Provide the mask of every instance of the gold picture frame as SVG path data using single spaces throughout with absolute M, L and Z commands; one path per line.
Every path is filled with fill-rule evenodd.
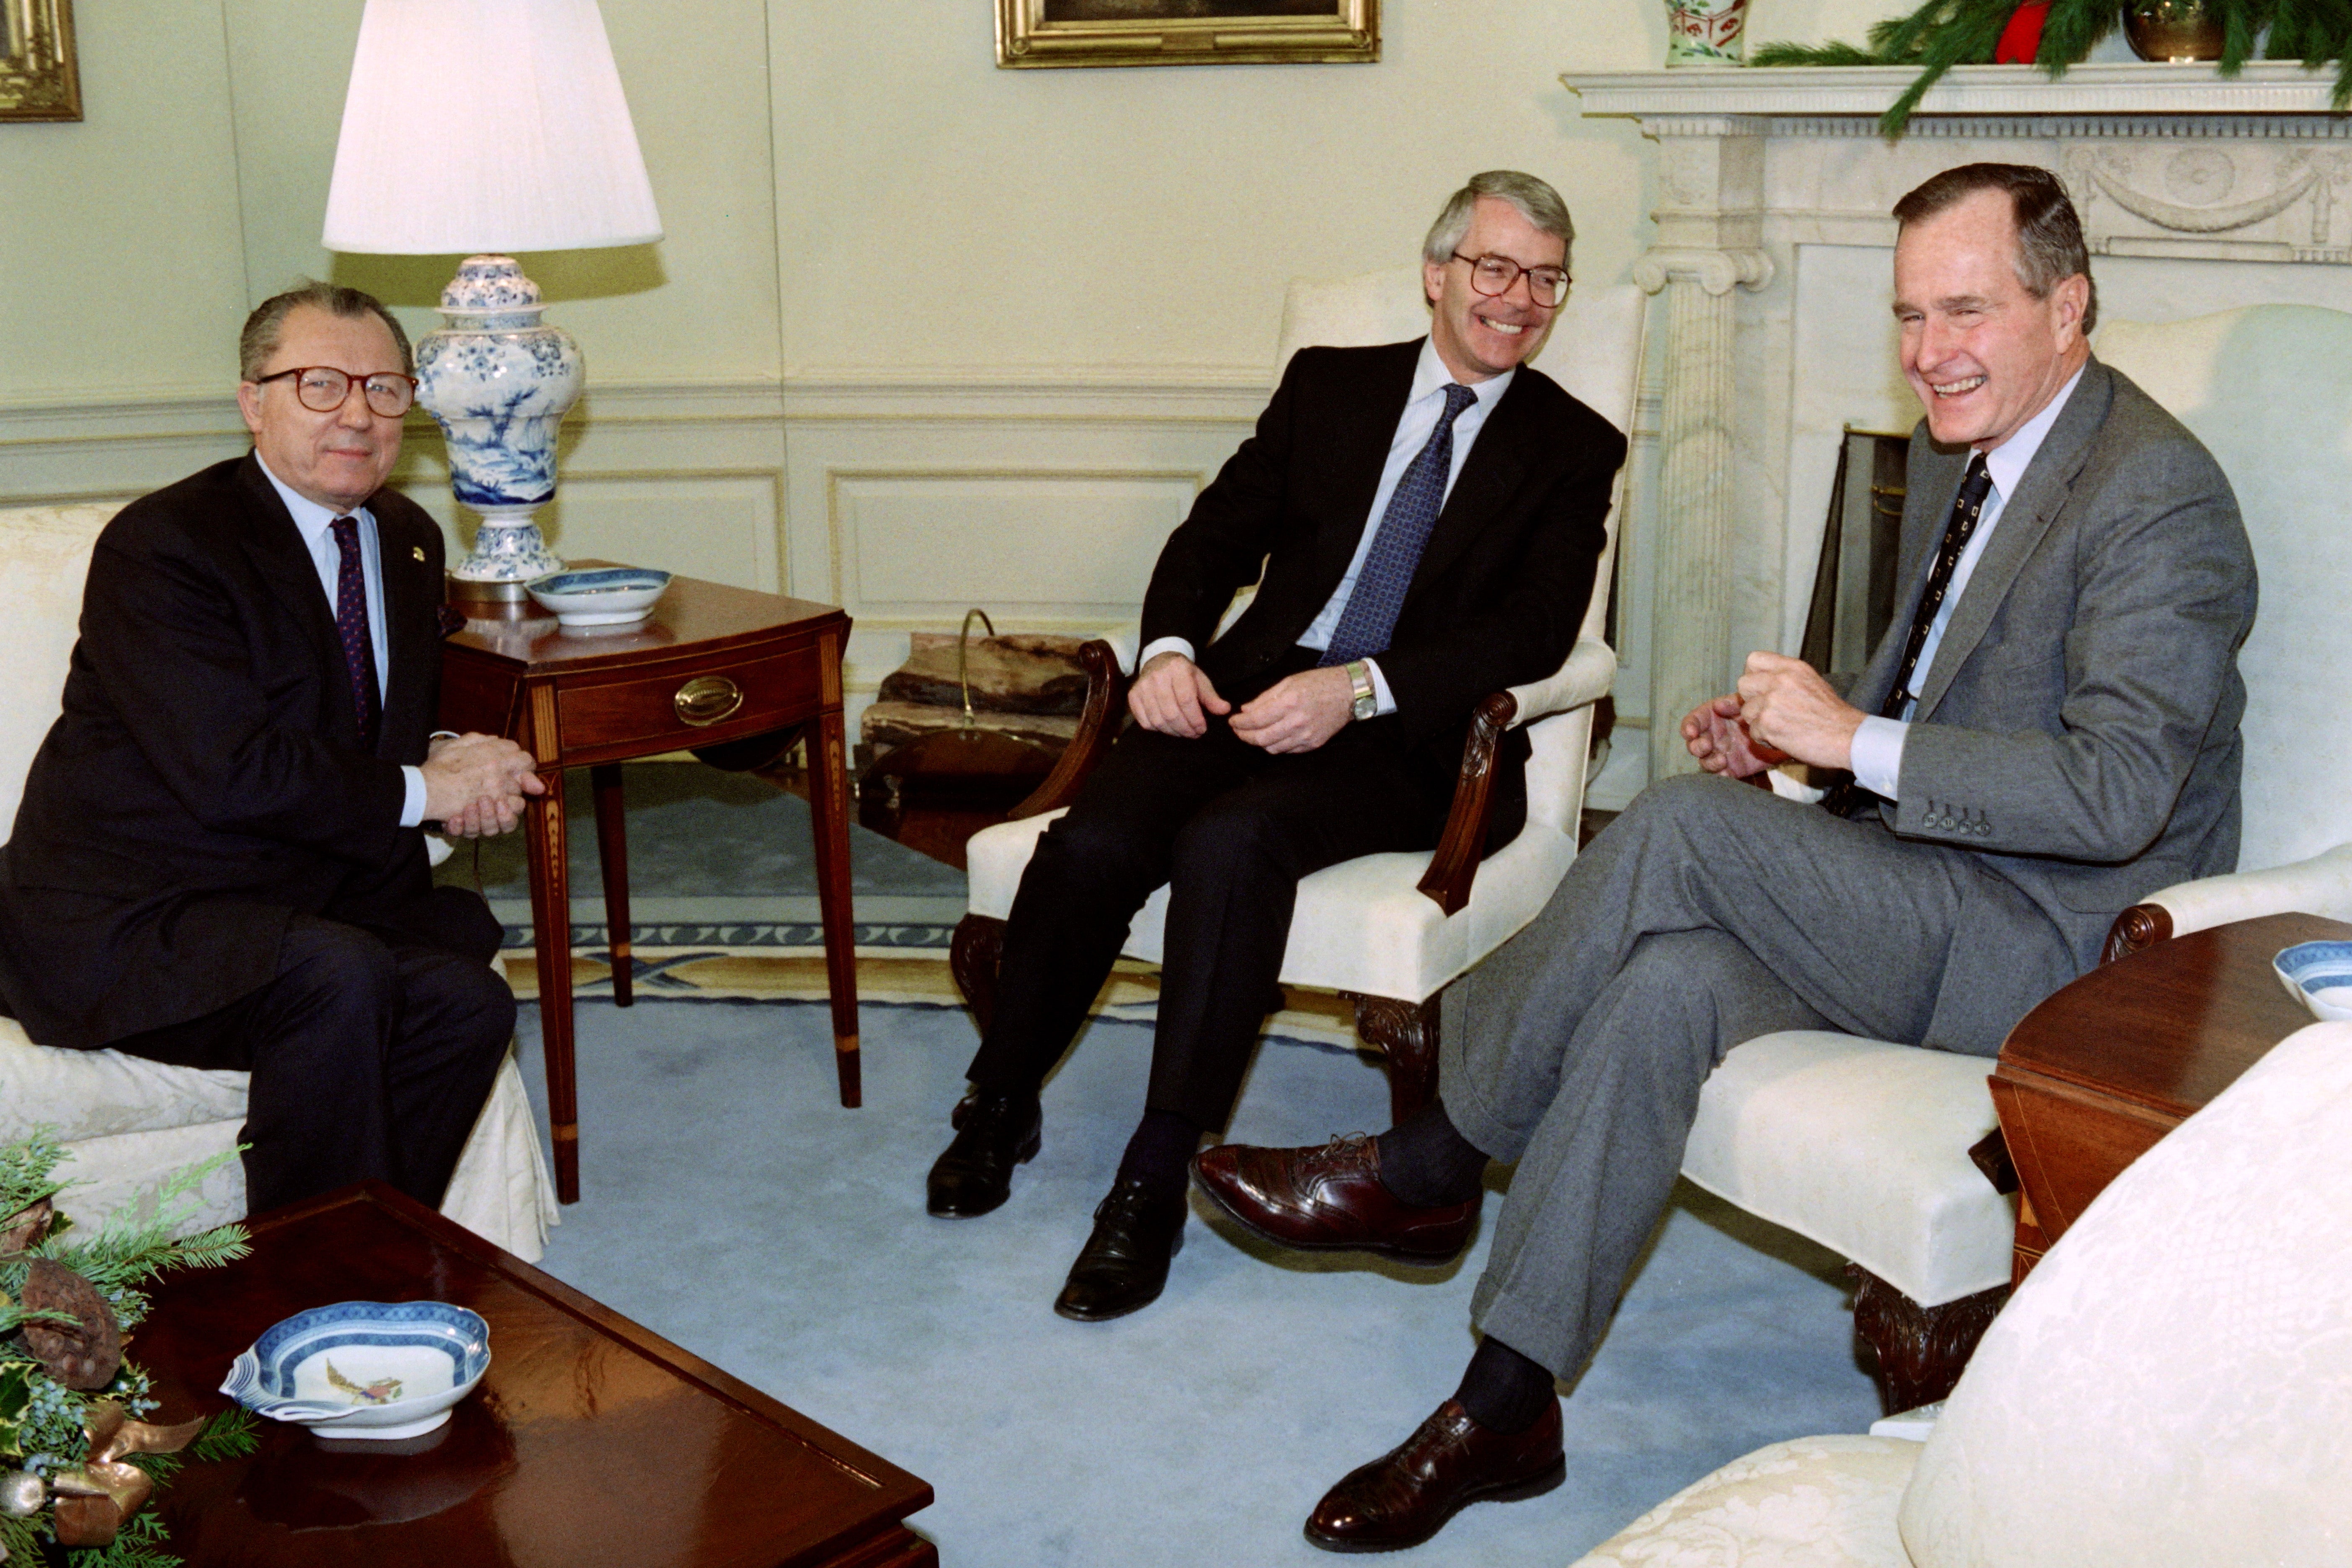
M 996 0 L 996 62 L 1003 68 L 1234 63 L 1374 63 L 1380 58 L 1379 0 Z
M 70 0 L 0 0 L 0 121 L 79 121 L 83 118 Z

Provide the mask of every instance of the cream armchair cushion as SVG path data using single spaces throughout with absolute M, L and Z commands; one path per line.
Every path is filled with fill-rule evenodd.
M 2352 1489 L 2344 1456 L 2352 1421 L 2352 1024 L 2303 1028 L 2125 1171 L 2063 1236 L 1994 1323 L 1924 1446 L 1851 1436 L 1803 1439 L 1766 1447 L 1693 1484 L 1578 1562 L 1579 1568 L 2038 1568 L 2085 1563 L 2233 1568 L 2253 1563 L 2332 1568 L 2352 1557 Z

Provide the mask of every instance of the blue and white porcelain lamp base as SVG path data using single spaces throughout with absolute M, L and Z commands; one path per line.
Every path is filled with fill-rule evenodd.
M 485 255 L 467 258 L 440 298 L 445 325 L 424 335 L 416 344 L 417 399 L 445 432 L 454 498 L 482 517 L 472 552 L 451 571 L 460 591 L 474 598 L 527 599 L 526 582 L 562 569 L 563 563 L 549 550 L 532 517 L 556 492 L 556 436 L 562 416 L 577 399 L 584 384 L 584 363 L 576 342 L 563 330 L 543 322 L 540 291 L 510 257 Z

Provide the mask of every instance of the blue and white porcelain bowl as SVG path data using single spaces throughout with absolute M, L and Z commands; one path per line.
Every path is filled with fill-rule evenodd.
M 2284 984 L 2315 1017 L 2325 1021 L 2352 1021 L 2352 941 L 2303 942 L 2282 950 L 2273 959 L 2273 968 Z
M 535 578 L 526 585 L 533 599 L 568 626 L 619 624 L 646 618 L 670 582 L 671 573 L 632 566 L 563 571 Z
M 394 1303 L 351 1301 L 302 1311 L 274 1325 L 236 1360 L 220 1391 L 260 1415 L 312 1426 L 320 1436 L 387 1440 L 420 1436 L 446 1423 L 450 1409 L 478 1384 L 489 1364 L 488 1332 L 485 1320 L 469 1310 L 436 1301 Z

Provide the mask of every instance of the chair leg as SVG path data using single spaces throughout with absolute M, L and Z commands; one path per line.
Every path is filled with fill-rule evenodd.
M 992 1019 L 1005 922 L 992 917 L 968 913 L 957 927 L 951 942 L 950 963 L 952 976 L 983 1032 Z
M 1873 1373 L 1880 1390 L 1884 1412 L 1891 1414 L 1945 1400 L 1955 1385 L 1977 1345 L 2011 1291 L 2001 1286 L 1935 1307 L 1924 1307 L 1860 1265 L 1848 1262 L 1847 1272 L 1856 1284 L 1855 1325 L 1857 1333 L 1874 1352 Z
M 1436 1100 L 1438 1086 L 1438 1009 L 1435 999 L 1416 1003 L 1389 997 L 1343 993 L 1354 1005 L 1356 1029 L 1361 1040 L 1381 1049 L 1386 1057 L 1390 1081 L 1392 1125 L 1402 1122 Z

